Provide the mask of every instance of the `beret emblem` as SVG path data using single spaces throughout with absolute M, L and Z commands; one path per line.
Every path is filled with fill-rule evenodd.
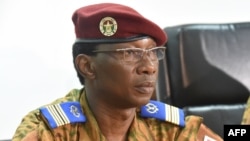
M 101 32 L 104 36 L 111 36 L 115 34 L 117 30 L 117 23 L 115 19 L 111 17 L 106 17 L 104 18 L 100 21 L 99 28 Z

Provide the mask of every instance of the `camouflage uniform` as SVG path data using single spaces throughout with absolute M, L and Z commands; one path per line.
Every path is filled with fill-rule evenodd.
M 54 105 L 60 103 L 71 101 L 75 101 L 80 102 L 80 106 L 87 120 L 83 122 L 79 122 L 64 124 L 52 128 L 49 122 L 41 113 L 40 108 L 30 112 L 23 119 L 21 123 L 17 129 L 13 137 L 13 141 L 26 141 L 30 140 L 49 141 L 107 141 L 102 134 L 94 117 L 88 106 L 85 96 L 85 92 L 82 90 L 78 90 L 74 89 L 68 94 L 63 98 L 59 99 L 49 105 Z M 190 141 L 203 140 L 208 138 L 212 141 L 216 140 L 218 141 L 222 140 L 218 135 L 213 133 L 210 129 L 206 128 L 202 123 L 202 118 L 194 116 L 189 116 L 185 118 L 185 127 L 182 127 L 171 121 L 165 121 L 154 118 L 141 117 L 140 110 L 138 110 L 128 132 L 128 141 Z

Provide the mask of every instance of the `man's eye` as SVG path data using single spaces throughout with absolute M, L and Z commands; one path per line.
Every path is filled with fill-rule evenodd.
M 157 50 L 152 50 L 148 52 L 150 53 L 148 54 L 152 55 L 156 55 L 157 54 Z
M 125 53 L 125 55 L 137 55 L 138 53 L 138 51 L 131 50 L 127 50 Z

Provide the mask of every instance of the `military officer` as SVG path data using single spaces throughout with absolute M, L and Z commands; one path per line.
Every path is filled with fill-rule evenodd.
M 73 89 L 66 95 L 49 104 L 40 107 L 32 111 L 25 116 L 16 131 L 13 137 L 13 141 L 188 141 L 202 141 L 200 140 L 219 141 L 223 140 L 219 136 L 204 125 L 201 117 L 193 116 L 185 116 L 182 109 L 153 100 L 151 98 L 155 89 L 158 71 L 159 60 L 164 59 L 165 51 L 164 45 L 167 41 L 167 35 L 160 27 L 153 22 L 147 19 L 135 10 L 128 6 L 112 3 L 100 3 L 79 8 L 73 14 L 72 19 L 75 29 L 76 40 L 73 45 L 73 61 L 79 80 L 84 87 L 81 89 Z

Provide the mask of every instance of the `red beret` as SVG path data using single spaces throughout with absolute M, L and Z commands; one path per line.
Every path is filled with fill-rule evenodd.
M 147 37 L 152 37 L 156 42 L 158 46 L 164 45 L 167 40 L 167 36 L 163 30 L 157 25 L 144 17 L 136 11 L 130 7 L 118 4 L 110 3 L 102 3 L 100 4 L 96 4 L 83 7 L 78 9 L 73 13 L 72 20 L 75 26 L 76 42 L 84 42 L 88 43 L 92 42 L 97 43 L 113 43 L 126 42 L 138 40 Z

